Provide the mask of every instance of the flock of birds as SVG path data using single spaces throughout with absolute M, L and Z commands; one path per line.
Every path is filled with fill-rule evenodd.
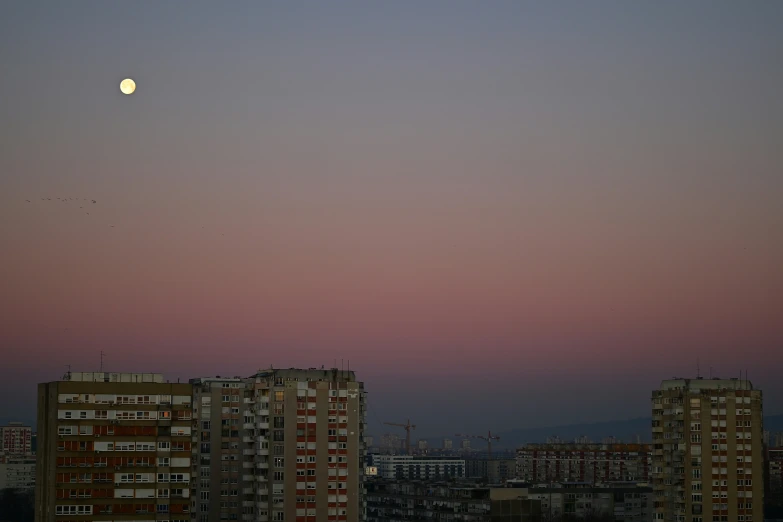
M 85 209 L 84 205 L 97 204 L 97 200 L 88 198 L 62 198 L 58 197 L 53 200 L 58 201 L 63 203 L 74 202 L 81 202 L 81 206 L 79 206 L 79 209 Z M 43 201 L 53 201 L 52 198 L 39 198 Z M 32 203 L 32 201 L 28 199 L 24 200 L 28 203 Z M 90 215 L 89 211 L 84 213 L 87 215 Z M 114 228 L 114 225 L 110 225 L 111 228 Z
M 61 198 L 57 197 L 54 201 L 66 203 L 73 201 L 78 202 L 82 202 L 82 206 L 78 207 L 81 209 L 84 209 L 84 205 L 93 204 L 97 204 L 97 200 L 88 198 Z M 52 198 L 39 198 L 43 201 L 53 201 Z M 29 203 L 32 203 L 32 201 L 28 199 L 24 200 Z M 90 215 L 89 211 L 84 213 L 87 215 Z M 110 228 L 114 228 L 114 225 L 110 225 Z M 221 232 L 221 236 L 225 236 L 225 234 Z M 202 226 L 202 229 L 206 228 Z

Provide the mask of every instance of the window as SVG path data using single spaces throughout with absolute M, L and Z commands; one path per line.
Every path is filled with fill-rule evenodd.
M 284 399 L 284 391 L 275 391 L 274 394 L 274 400 L 277 402 L 282 402 Z

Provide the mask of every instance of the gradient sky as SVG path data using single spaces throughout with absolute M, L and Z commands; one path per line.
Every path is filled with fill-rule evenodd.
M 743 369 L 765 391 L 766 413 L 783 413 L 783 30 L 783 2 L 495 2 L 47 2 L 0 2 L 0 353 L 0 417 L 34 418 L 35 383 L 58 379 L 66 369 L 98 370 L 101 349 L 111 371 L 161 371 L 172 377 L 249 374 L 260 367 L 319 366 L 349 360 L 370 391 L 370 428 L 411 417 L 423 436 L 647 416 L 650 391 L 664 378 L 702 373 L 737 377 Z M 130 75 L 139 87 L 133 96 L 119 94 L 119 82 Z M 98 204 L 60 203 L 56 197 L 95 198 Z

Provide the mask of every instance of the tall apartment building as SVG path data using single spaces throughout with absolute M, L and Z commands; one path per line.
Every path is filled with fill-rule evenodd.
M 663 381 L 660 388 L 652 393 L 653 468 L 652 479 L 655 496 L 655 520 L 682 522 L 742 522 L 763 520 L 763 483 L 764 479 L 762 433 L 762 392 L 754 389 L 749 381 L 736 379 L 676 379 Z
M 516 461 L 517 465 L 516 474 L 519 479 L 535 483 L 560 482 L 585 482 L 590 483 L 614 481 L 645 481 L 649 479 L 650 459 L 650 446 L 645 444 L 592 444 L 564 443 L 548 444 L 527 444 L 517 449 Z
M 365 511 L 363 481 L 365 452 L 366 406 L 364 385 L 356 380 L 355 373 L 336 369 L 279 369 L 264 370 L 249 378 L 215 379 L 193 379 L 194 405 L 198 431 L 194 448 L 194 472 L 200 479 L 194 483 L 194 505 L 199 522 L 237 519 L 260 522 L 275 521 L 320 522 L 334 521 L 357 522 L 363 519 Z
M 35 504 L 37 522 L 68 522 L 89 520 L 168 521 L 190 521 L 191 427 L 191 384 L 165 383 L 161 374 L 115 373 L 69 373 L 60 381 L 38 384 L 38 432 L 40 439 L 37 455 Z
M 393 454 L 400 453 L 404 448 L 405 442 L 398 434 L 390 433 L 385 433 L 380 437 L 379 449 L 383 452 Z
M 33 432 L 31 427 L 27 426 L 20 422 L 11 422 L 6 426 L 0 427 L 0 440 L 2 444 L 0 448 L 0 454 L 11 455 L 28 456 L 32 454 L 32 438 Z
M 252 405 L 248 399 L 253 389 L 252 380 L 216 377 L 192 379 L 194 426 L 193 448 L 194 476 L 191 486 L 194 512 L 200 521 L 207 522 L 213 520 L 243 520 L 242 515 L 248 515 L 247 520 L 255 520 L 255 478 L 256 454 Z

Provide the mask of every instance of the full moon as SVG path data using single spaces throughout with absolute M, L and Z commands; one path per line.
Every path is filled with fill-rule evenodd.
M 120 88 L 121 92 L 127 95 L 131 94 L 135 91 L 136 85 L 133 79 L 128 78 L 121 81 Z

